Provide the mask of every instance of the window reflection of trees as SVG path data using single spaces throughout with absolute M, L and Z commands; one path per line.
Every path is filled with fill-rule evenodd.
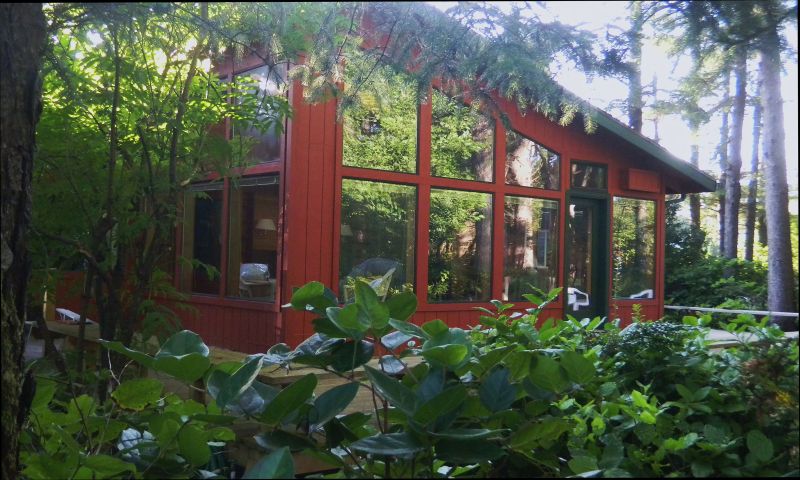
M 579 162 L 573 162 L 571 170 L 571 186 L 577 188 L 607 189 L 607 171 L 606 166 L 590 164 Z
M 547 292 L 556 286 L 558 256 L 558 201 L 510 196 L 506 196 L 505 205 L 505 239 L 503 300 L 522 300 L 522 294 L 531 292 L 528 284 Z
M 389 269 L 394 268 L 390 288 L 399 290 L 404 284 L 414 284 L 415 246 L 416 188 L 412 186 L 391 184 L 380 182 L 344 179 L 342 189 L 342 207 L 340 240 L 340 293 L 350 277 L 362 277 L 370 279 L 384 275 Z
M 281 100 L 285 101 L 288 85 L 286 80 L 287 74 L 287 68 L 285 64 L 279 64 L 272 66 L 265 65 L 234 75 L 232 87 L 235 100 L 238 104 L 249 103 L 256 112 L 255 123 L 251 123 L 238 118 L 233 118 L 231 124 L 231 137 L 242 143 L 247 151 L 246 162 L 253 164 L 279 160 L 281 156 L 281 147 L 284 137 L 284 128 L 275 121 L 280 118 L 281 109 L 278 104 Z
M 559 190 L 560 155 L 548 149 L 512 130 L 506 130 L 506 184 L 554 190 Z
M 417 151 L 417 96 L 416 87 L 407 76 L 394 72 L 389 66 L 376 72 L 369 84 L 364 86 L 358 93 L 358 102 L 344 113 L 343 130 L 343 165 L 348 166 L 411 173 L 416 173 Z
M 615 197 L 614 201 L 613 220 L 613 297 L 618 298 L 631 298 L 636 295 L 640 298 L 653 298 L 652 290 L 655 286 L 655 205 L 654 201 Z
M 438 91 L 433 91 L 431 141 L 431 172 L 433 176 L 458 179 L 493 182 L 493 166 L 494 124 L 493 120 L 478 112 L 474 108 L 462 104 Z
M 491 271 L 491 247 L 492 199 L 490 194 L 484 193 L 437 189 L 432 189 L 431 193 L 428 295 L 430 301 L 436 302 L 459 301 L 484 301 L 490 299 Z

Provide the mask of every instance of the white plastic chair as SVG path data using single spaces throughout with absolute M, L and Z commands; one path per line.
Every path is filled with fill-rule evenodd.
M 581 291 L 576 288 L 572 287 L 568 287 L 568 305 L 573 305 L 573 311 L 578 311 L 582 307 L 591 305 L 590 304 L 589 294 Z M 583 297 L 579 300 L 578 298 L 579 296 Z

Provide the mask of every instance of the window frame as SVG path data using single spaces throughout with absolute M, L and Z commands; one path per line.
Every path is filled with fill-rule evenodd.
M 506 154 L 506 128 L 496 113 L 485 113 L 493 123 L 493 180 L 489 182 L 477 180 L 465 180 L 433 176 L 431 166 L 432 91 L 434 87 L 446 96 L 446 91 L 440 82 L 435 81 L 426 100 L 418 104 L 417 135 L 417 172 L 413 174 L 343 165 L 343 122 L 336 121 L 335 184 L 335 195 L 338 203 L 334 209 L 333 232 L 333 271 L 336 278 L 331 279 L 334 290 L 338 295 L 338 278 L 341 250 L 340 240 L 342 180 L 345 178 L 411 185 L 417 187 L 417 211 L 415 249 L 416 257 L 414 290 L 418 301 L 418 311 L 433 312 L 452 311 L 455 306 L 465 309 L 480 306 L 485 306 L 486 302 L 430 302 L 427 295 L 428 277 L 431 189 L 445 189 L 489 194 L 492 202 L 492 232 L 491 251 L 490 298 L 502 298 L 502 291 L 504 268 L 503 248 L 505 240 L 504 221 L 505 196 L 509 195 L 556 201 L 559 212 L 563 212 L 569 169 L 562 167 L 568 160 L 566 154 L 545 144 L 529 133 L 525 133 L 529 128 L 511 127 L 516 133 L 537 143 L 560 155 L 560 161 L 557 190 L 506 184 L 505 174 Z M 564 222 L 559 217 L 557 263 L 563 263 Z M 563 282 L 564 269 L 556 268 L 556 286 Z M 560 309 L 564 297 L 560 295 L 552 305 L 552 309 Z M 517 308 L 529 308 L 534 304 L 524 301 L 516 301 Z M 470 106 L 471 99 L 465 98 L 455 100 Z
M 660 296 L 663 286 L 663 246 L 664 225 L 660 225 L 660 209 L 664 208 L 664 202 L 651 195 L 631 195 L 629 191 L 620 191 L 610 195 L 609 208 L 609 251 L 608 296 L 611 302 L 621 305 L 628 305 L 637 304 L 648 305 L 657 304 L 663 300 Z M 653 285 L 654 297 L 637 299 L 626 297 L 614 297 L 614 239 L 615 235 L 614 222 L 614 198 L 620 198 L 632 200 L 653 202 Z
M 226 296 L 226 290 L 228 271 L 230 204 L 231 176 L 222 177 L 218 172 L 211 173 L 193 183 L 205 183 L 223 178 L 223 216 L 222 227 L 223 241 L 221 247 L 220 287 L 216 294 L 204 294 L 184 290 L 180 282 L 185 268 L 179 262 L 175 261 L 174 280 L 173 285 L 180 291 L 189 296 L 191 303 L 279 313 L 283 300 L 284 265 L 283 250 L 285 230 L 285 211 L 286 165 L 291 156 L 289 146 L 291 142 L 293 120 L 288 116 L 284 122 L 280 153 L 280 159 L 231 169 L 231 175 L 243 178 L 273 175 L 278 176 L 278 222 L 276 226 L 277 238 L 277 252 L 276 267 L 273 273 L 275 280 L 274 301 L 269 302 L 249 300 L 244 298 Z M 237 64 L 230 61 L 221 69 L 220 78 L 231 83 L 234 75 L 264 66 L 264 61 L 260 58 L 250 57 Z M 183 256 L 183 221 L 176 229 L 175 234 L 177 249 L 176 257 Z M 287 100 L 291 106 L 295 93 L 294 82 L 288 81 L 286 92 Z M 232 123 L 230 118 L 226 118 L 223 125 L 225 138 L 231 140 Z M 182 196 L 179 205 L 180 219 L 185 213 L 184 200 Z M 287 68 L 292 66 L 287 62 Z
M 527 189 L 533 189 L 538 191 L 557 192 L 561 192 L 564 188 L 562 178 L 564 171 L 563 165 L 565 162 L 565 156 L 555 149 L 550 147 L 542 142 L 534 139 L 529 135 L 525 134 L 514 128 L 504 129 L 504 136 L 507 136 L 508 132 L 513 133 L 535 143 L 541 147 L 559 156 L 557 179 L 558 177 L 558 187 L 554 189 L 511 184 L 507 183 L 505 176 L 506 176 L 506 172 L 505 167 L 507 159 L 507 152 L 503 151 L 503 182 L 509 187 L 519 187 Z M 504 143 L 506 140 L 504 137 Z
M 244 166 L 241 170 L 250 173 L 253 168 L 266 165 L 270 165 L 285 162 L 287 154 L 288 144 L 287 140 L 288 136 L 288 130 L 291 119 L 288 117 L 284 118 L 282 138 L 279 142 L 279 153 L 277 158 L 263 161 Z M 237 75 L 241 75 L 253 70 L 266 66 L 264 62 L 260 60 L 256 63 L 250 62 L 235 66 L 231 65 L 229 71 L 225 74 L 224 78 L 228 86 L 228 93 L 230 93 L 230 86 L 234 84 L 234 79 Z M 225 123 L 225 135 L 227 140 L 232 140 L 234 132 L 233 123 L 230 118 L 226 118 Z M 286 91 L 284 95 L 287 101 L 291 100 L 292 81 L 287 76 L 286 81 L 287 82 Z M 289 62 L 278 62 L 273 66 L 284 65 L 287 73 L 290 68 Z M 236 101 L 232 97 L 229 101 Z

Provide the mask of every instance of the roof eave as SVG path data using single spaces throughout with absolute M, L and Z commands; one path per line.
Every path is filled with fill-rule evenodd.
M 686 177 L 696 188 L 680 193 L 694 193 L 715 191 L 717 187 L 715 179 L 687 162 L 675 156 L 659 145 L 634 131 L 601 110 L 592 107 L 593 120 L 601 127 L 635 147 L 667 165 L 678 173 Z

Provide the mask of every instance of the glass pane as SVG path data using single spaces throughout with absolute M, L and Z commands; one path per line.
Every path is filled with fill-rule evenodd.
M 618 298 L 654 298 L 655 278 L 655 201 L 615 197 L 613 209 L 613 297 Z
M 490 299 L 491 289 L 492 195 L 487 193 L 431 189 L 429 266 L 428 279 L 428 299 L 433 302 L 472 301 L 485 301 Z
M 416 207 L 416 187 L 411 186 L 349 179 L 343 179 L 340 245 L 340 296 L 346 302 L 353 301 L 353 289 L 356 278 L 371 282 L 381 294 L 409 289 L 413 290 L 414 283 Z
M 573 162 L 571 166 L 571 186 L 577 188 L 607 189 L 607 170 L 606 166 L 594 164 L 583 163 L 577 162 Z
M 227 296 L 260 301 L 274 301 L 276 280 L 279 213 L 279 188 L 277 176 L 240 179 L 238 186 L 232 186 L 229 199 L 230 209 L 228 270 L 226 292 Z
M 183 244 L 183 257 L 189 260 L 202 262 L 204 266 L 187 267 L 182 270 L 182 286 L 184 290 L 198 293 L 219 294 L 219 275 L 222 240 L 222 223 L 223 185 L 219 184 L 193 186 L 186 195 L 184 207 Z
M 534 293 L 528 284 L 546 292 L 556 287 L 558 259 L 558 201 L 510 196 L 505 197 L 505 217 L 504 221 L 505 237 L 503 301 L 516 301 L 523 300 L 522 294 Z
M 343 165 L 408 173 L 415 173 L 417 168 L 417 87 L 407 76 L 394 72 L 389 66 L 374 72 L 370 85 L 362 87 L 359 92 L 357 105 L 345 111 L 343 123 Z
M 559 190 L 560 155 L 548 149 L 512 130 L 506 130 L 506 184 L 554 190 Z
M 245 102 L 253 102 L 253 106 L 257 111 L 257 124 L 246 124 L 234 120 L 232 124 L 234 139 L 242 142 L 249 151 L 246 157 L 248 163 L 260 163 L 281 160 L 281 145 L 284 138 L 282 126 L 273 122 L 270 127 L 259 126 L 258 122 L 265 122 L 278 118 L 278 111 L 273 103 L 277 97 L 285 97 L 287 89 L 286 76 L 286 66 L 281 64 L 271 67 L 265 65 L 239 74 L 234 76 L 235 96 L 237 104 Z
M 493 170 L 494 121 L 474 109 L 450 98 L 434 89 L 432 108 L 431 145 L 431 164 L 432 176 L 490 182 L 494 179 Z
M 568 311 L 574 313 L 593 309 L 597 301 L 595 293 L 596 287 L 592 282 L 596 277 L 594 270 L 593 258 L 594 236 L 598 233 L 596 227 L 598 219 L 596 206 L 591 203 L 584 203 L 572 202 L 569 206 L 569 213 L 567 221 L 567 241 L 566 245 L 567 263 L 567 297 Z

